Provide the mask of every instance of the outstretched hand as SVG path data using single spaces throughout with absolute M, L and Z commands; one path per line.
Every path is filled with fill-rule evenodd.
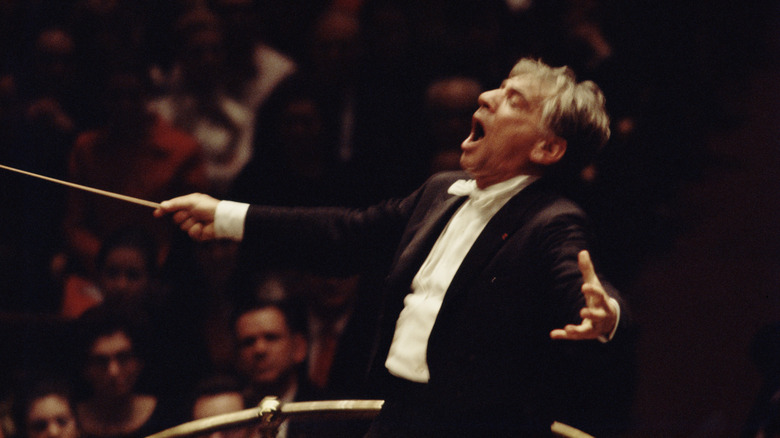
M 205 241 L 215 239 L 214 219 L 218 200 L 208 195 L 197 193 L 174 198 L 160 203 L 160 207 L 154 211 L 154 217 L 161 217 L 172 212 L 174 222 L 178 224 L 181 229 L 189 234 L 190 237 L 197 241 Z
M 550 332 L 551 339 L 574 340 L 586 340 L 597 339 L 601 337 L 608 337 L 613 331 L 617 322 L 619 311 L 618 303 L 608 296 L 603 286 L 597 276 L 592 262 L 589 253 L 583 249 L 578 255 L 578 261 L 579 269 L 583 277 L 584 283 L 581 290 L 586 300 L 586 307 L 581 309 L 580 314 L 582 321 L 579 325 L 570 324 L 561 329 L 555 329 Z

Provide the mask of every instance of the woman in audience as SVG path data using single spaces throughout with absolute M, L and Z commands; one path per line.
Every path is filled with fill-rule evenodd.
M 141 351 L 142 343 L 139 331 L 123 316 L 105 306 L 98 306 L 85 313 L 79 321 L 82 332 L 82 354 L 84 361 L 81 365 L 82 375 L 90 391 L 88 397 L 77 405 L 77 415 L 85 436 L 90 437 L 144 437 L 173 425 L 177 420 L 166 418 L 170 410 L 161 407 L 156 396 L 142 393 L 138 388 L 138 383 L 145 365 Z
M 77 438 L 81 436 L 80 430 L 77 422 L 70 389 L 65 383 L 45 381 L 36 385 L 27 393 L 21 396 L 17 401 L 16 414 L 16 425 L 20 437 L 29 438 Z

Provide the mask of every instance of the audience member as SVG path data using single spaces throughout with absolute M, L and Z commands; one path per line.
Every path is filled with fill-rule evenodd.
M 243 393 L 247 406 L 257 406 L 265 396 L 273 396 L 283 403 L 330 399 L 330 395 L 318 388 L 309 380 L 307 372 L 307 358 L 308 350 L 306 309 L 293 291 L 292 278 L 298 274 L 292 271 L 284 272 L 271 271 L 255 280 L 254 287 L 243 303 L 239 305 L 234 325 L 236 344 L 236 370 L 245 383 Z M 337 438 L 362 437 L 367 429 L 367 423 L 360 421 L 339 421 L 335 418 L 330 421 L 314 419 L 291 419 L 283 423 L 277 436 L 281 438 Z
M 4 164 L 55 178 L 65 179 L 67 174 L 67 159 L 77 133 L 85 122 L 77 91 L 77 65 L 74 59 L 74 43 L 71 34 L 61 27 L 50 27 L 36 35 L 25 71 L 15 71 L 6 78 L 13 106 L 8 108 L 17 114 L 7 114 L 9 124 L 3 136 L 7 144 L 3 152 Z M 20 292 L 18 304 L 39 311 L 57 311 L 57 277 L 61 268 L 54 263 L 62 241 L 61 224 L 65 213 L 66 193 L 62 188 L 42 181 L 28 181 L 18 176 L 10 179 L 6 195 L 10 204 L 8 210 L 15 212 L 9 218 L 8 228 L 4 228 L 4 241 L 13 246 L 14 255 L 9 264 L 19 280 L 15 284 Z
M 347 179 L 344 174 L 344 166 L 335 156 L 328 138 L 326 122 L 328 107 L 316 97 L 319 93 L 306 84 L 295 80 L 280 87 L 275 95 L 268 102 L 269 109 L 265 111 L 257 131 L 263 134 L 256 142 L 258 153 L 242 174 L 237 178 L 230 195 L 247 202 L 262 202 L 271 205 L 351 205 L 358 201 L 351 197 Z
M 79 425 L 76 418 L 75 408 L 72 391 L 65 382 L 51 380 L 39 382 L 24 390 L 24 394 L 19 394 L 17 402 L 15 417 L 15 425 L 19 438 L 79 438 L 81 434 Z
M 108 116 L 107 125 L 97 130 L 84 132 L 78 137 L 70 158 L 69 179 L 73 182 L 151 201 L 163 199 L 172 194 L 193 190 L 203 191 L 207 187 L 202 157 L 197 144 L 191 136 L 173 127 L 169 123 L 146 110 L 145 89 L 138 77 L 128 73 L 117 73 L 112 75 L 105 89 L 104 103 Z M 95 273 L 94 261 L 103 240 L 116 230 L 130 225 L 144 228 L 154 235 L 160 249 L 159 262 L 164 260 L 172 241 L 171 229 L 148 220 L 148 208 L 78 190 L 70 190 L 64 226 L 68 253 L 73 259 L 74 266 L 90 275 Z
M 306 359 L 308 345 L 306 337 L 305 322 L 302 311 L 289 301 L 260 303 L 239 309 L 233 326 L 236 345 L 236 370 L 246 383 L 244 393 L 248 405 L 256 405 L 266 396 L 275 396 L 284 402 L 303 400 L 311 396 L 311 389 L 301 368 Z
M 72 31 L 76 47 L 75 54 L 78 64 L 78 98 L 82 106 L 88 111 L 89 123 L 83 127 L 88 130 L 97 129 L 105 125 L 107 114 L 104 110 L 103 89 L 94 85 L 106 83 L 115 71 L 127 71 L 137 76 L 144 83 L 148 81 L 150 60 L 146 58 L 148 22 L 145 17 L 152 10 L 149 5 L 154 2 L 143 2 L 123 0 L 107 1 L 75 0 L 66 21 L 68 28 Z
M 226 193 L 235 178 L 251 159 L 253 152 L 252 142 L 255 116 L 252 108 L 241 103 L 227 91 L 226 76 L 228 70 L 224 23 L 214 14 L 205 7 L 195 7 L 179 18 L 175 25 L 177 48 L 176 52 L 177 57 L 172 69 L 166 91 L 150 103 L 151 110 L 180 129 L 186 131 L 197 140 L 205 160 L 208 187 L 204 189 L 210 193 Z
M 210 6 L 223 21 L 225 30 L 226 63 L 230 66 L 225 77 L 227 90 L 255 114 L 278 85 L 286 78 L 295 72 L 297 67 L 295 61 L 263 40 L 259 27 L 260 18 L 259 5 L 251 0 L 210 0 Z
M 246 405 L 237 380 L 227 375 L 218 375 L 199 382 L 194 391 L 191 416 L 195 420 L 245 410 Z M 211 433 L 207 438 L 251 438 L 253 434 L 253 427 L 247 426 L 245 427 L 236 427 Z
M 139 391 L 139 380 L 146 364 L 145 359 L 146 353 L 142 330 L 134 326 L 123 313 L 103 307 L 94 308 L 84 314 L 79 320 L 81 348 L 81 374 L 88 387 L 88 396 L 77 405 L 77 415 L 85 437 L 143 437 L 171 426 L 178 422 L 166 406 L 161 405 L 157 396 Z
M 147 300 L 154 298 L 151 294 L 156 285 L 158 268 L 158 251 L 153 236 L 142 229 L 129 228 L 119 230 L 108 237 L 102 244 L 96 262 L 97 276 L 93 280 L 74 273 L 65 282 L 61 314 L 67 318 L 77 318 L 86 310 L 104 301 L 125 306 L 144 306 Z
M 147 342 L 147 359 L 154 365 L 145 380 L 156 388 L 156 395 L 172 404 L 168 409 L 178 409 L 177 415 L 183 415 L 184 405 L 176 402 L 180 397 L 211 365 L 204 338 L 211 327 L 203 322 L 219 314 L 219 306 L 210 307 L 206 314 L 199 309 L 204 306 L 199 296 L 204 295 L 199 288 L 185 290 L 174 288 L 175 279 L 163 275 L 158 264 L 158 248 L 153 235 L 143 228 L 129 227 L 118 230 L 104 241 L 96 259 L 97 272 L 95 277 L 85 277 L 76 273 L 69 276 L 65 283 L 61 315 L 67 319 L 76 318 L 89 309 L 100 306 L 144 324 L 154 334 Z M 211 270 L 219 271 L 225 265 L 216 263 L 216 259 L 209 259 Z M 205 291 L 213 290 L 213 281 L 204 286 Z
M 373 295 L 362 290 L 377 287 L 360 275 L 344 276 L 327 276 L 310 272 L 295 272 L 291 295 L 302 300 L 306 307 L 309 345 L 307 368 L 308 378 L 321 392 L 323 396 L 332 399 L 343 399 L 368 398 L 368 389 L 366 383 L 366 374 L 371 348 L 371 338 L 365 335 L 373 330 L 375 322 L 371 315 L 375 314 L 378 303 L 371 300 Z
M 322 399 L 321 395 L 309 381 L 303 366 L 307 357 L 306 319 L 302 308 L 295 301 L 284 298 L 280 301 L 268 301 L 256 300 L 237 311 L 234 326 L 236 346 L 236 370 L 246 383 L 243 393 L 248 406 L 257 406 L 265 396 L 277 397 L 282 403 Z M 290 438 L 301 436 L 334 436 L 327 432 L 331 426 L 318 426 L 316 422 L 296 422 L 286 421 L 280 428 L 279 436 Z

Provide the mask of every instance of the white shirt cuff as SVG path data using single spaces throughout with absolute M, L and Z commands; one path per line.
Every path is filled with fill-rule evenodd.
M 217 205 L 214 219 L 215 237 L 219 239 L 228 239 L 236 241 L 243 240 L 245 219 L 250 205 L 245 203 L 241 203 L 230 201 L 220 201 Z
M 615 326 L 611 332 L 608 337 L 604 336 L 598 337 L 598 340 L 603 343 L 611 341 L 614 337 L 616 333 L 620 320 L 620 306 L 618 302 L 613 297 L 608 297 L 609 302 L 614 304 L 614 305 L 617 310 L 616 321 Z

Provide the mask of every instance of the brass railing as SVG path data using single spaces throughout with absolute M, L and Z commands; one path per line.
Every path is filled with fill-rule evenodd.
M 377 415 L 383 404 L 383 400 L 338 400 L 280 403 L 276 397 L 266 397 L 261 402 L 258 407 L 196 420 L 173 427 L 152 435 L 146 438 L 182 438 L 208 434 L 215 431 L 244 426 L 255 425 L 259 428 L 261 436 L 271 438 L 275 436 L 280 425 L 288 418 L 304 419 L 311 417 L 323 418 L 332 417 L 340 419 L 370 419 Z
M 376 416 L 384 403 L 382 400 L 338 400 L 280 403 L 276 397 L 266 397 L 261 402 L 258 407 L 221 415 L 214 416 L 188 422 L 165 430 L 147 437 L 148 438 L 182 438 L 209 434 L 216 431 L 252 425 L 258 428 L 262 438 L 271 438 L 275 437 L 281 424 L 288 418 L 304 419 L 311 418 L 332 418 L 341 420 L 360 419 L 370 419 Z M 566 438 L 593 438 L 592 436 L 575 428 L 559 422 L 551 424 L 551 430 L 555 436 Z

